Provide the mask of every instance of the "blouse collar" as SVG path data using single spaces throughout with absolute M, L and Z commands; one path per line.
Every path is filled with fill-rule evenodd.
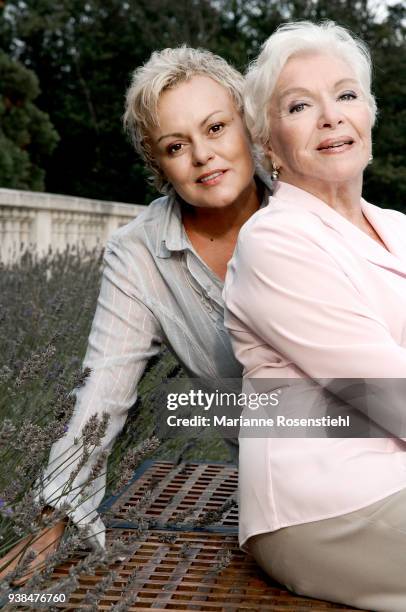
M 306 210 L 318 216 L 322 221 L 349 241 L 351 246 L 370 261 L 386 268 L 405 274 L 406 270 L 406 215 L 401 215 L 403 222 L 399 224 L 397 215 L 390 211 L 378 207 L 361 198 L 360 205 L 363 213 L 386 246 L 387 249 L 322 200 L 306 191 L 290 184 L 279 181 L 274 186 L 273 196 L 271 196 L 271 209 L 287 209 Z

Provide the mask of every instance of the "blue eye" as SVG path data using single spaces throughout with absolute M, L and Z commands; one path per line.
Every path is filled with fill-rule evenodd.
M 298 103 L 289 108 L 289 113 L 293 114 L 294 113 L 298 113 L 304 110 L 305 106 L 308 106 L 304 103 Z
M 339 98 L 341 100 L 347 101 L 352 100 L 357 98 L 357 94 L 355 92 L 349 91 L 351 92 L 346 92 L 340 95 Z

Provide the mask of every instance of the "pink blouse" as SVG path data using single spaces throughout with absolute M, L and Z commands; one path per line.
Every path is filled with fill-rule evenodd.
M 226 306 L 225 323 L 229 331 L 236 356 L 243 366 L 245 390 L 250 387 L 249 379 L 267 379 L 272 390 L 272 379 L 290 378 L 373 379 L 396 378 L 398 387 L 406 390 L 406 215 L 394 210 L 381 209 L 361 199 L 362 211 L 385 244 L 386 249 L 322 201 L 301 189 L 279 182 L 267 208 L 258 211 L 242 228 L 234 256 L 229 264 L 224 292 Z M 402 432 L 390 431 L 393 437 L 359 438 L 350 437 L 306 438 L 272 437 L 252 438 L 240 437 L 240 546 L 244 545 L 251 536 L 288 526 L 333 517 L 359 509 L 406 487 L 406 391 L 403 409 L 402 396 L 396 399 Z

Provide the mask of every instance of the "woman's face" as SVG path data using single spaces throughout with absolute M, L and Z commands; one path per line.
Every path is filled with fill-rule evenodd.
M 362 181 L 362 174 L 371 154 L 371 111 L 352 67 L 337 55 L 309 53 L 291 57 L 282 69 L 270 102 L 270 139 L 266 154 L 281 168 L 280 179 L 305 189 L 324 189 L 334 184 L 342 184 Z
M 198 207 L 219 208 L 244 201 L 255 187 L 254 178 L 254 166 L 249 139 L 240 115 L 231 96 L 225 88 L 209 77 L 197 75 L 189 80 L 181 83 L 174 88 L 164 91 L 159 100 L 158 107 L 159 126 L 151 130 L 149 134 L 154 158 L 175 190 L 187 203 Z

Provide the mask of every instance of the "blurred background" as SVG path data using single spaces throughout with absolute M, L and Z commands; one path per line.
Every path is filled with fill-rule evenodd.
M 262 43 L 282 21 L 302 19 L 316 20 L 330 18 L 351 29 L 370 44 L 375 64 L 374 91 L 378 100 L 379 116 L 374 132 L 374 162 L 367 172 L 364 196 L 375 204 L 406 211 L 406 166 L 405 162 L 406 110 L 404 102 L 406 91 L 405 4 L 356 0 L 89 0 L 0 0 L 0 187 L 14 189 L 50 192 L 97 199 L 146 204 L 156 195 L 148 184 L 143 166 L 123 134 L 121 122 L 125 92 L 133 70 L 147 59 L 153 50 L 183 44 L 205 47 L 223 56 L 241 71 L 258 52 Z

